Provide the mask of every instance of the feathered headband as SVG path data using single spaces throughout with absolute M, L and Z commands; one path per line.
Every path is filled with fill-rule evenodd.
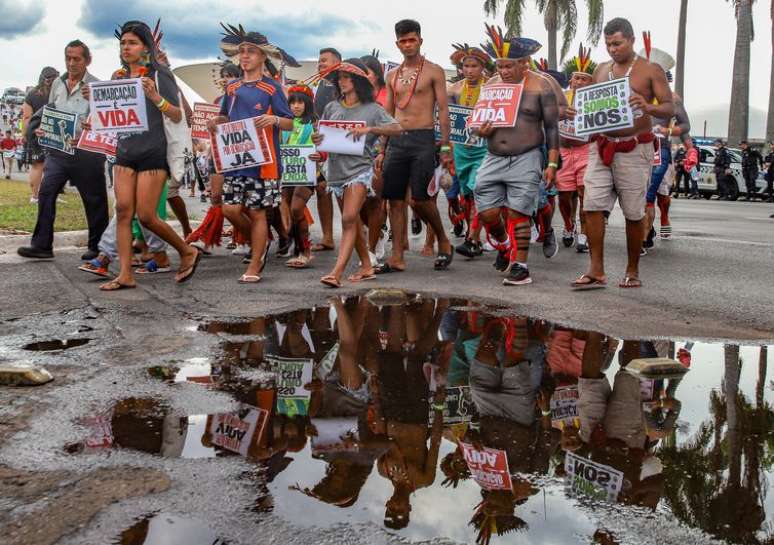
M 160 44 L 163 37 L 163 32 L 160 31 L 160 17 L 157 21 L 155 26 L 151 33 L 155 49 L 160 51 Z M 122 30 L 129 25 L 136 24 L 145 26 L 145 24 L 140 21 L 130 21 L 114 31 L 114 35 L 119 41 L 121 38 L 123 33 Z
M 338 72 L 342 71 L 350 74 L 364 78 L 368 81 L 368 76 L 366 71 L 349 61 L 342 61 L 306 79 L 303 83 L 307 85 L 312 85 L 318 82 L 322 79 L 335 80 L 338 76 Z
M 288 95 L 296 93 L 304 94 L 308 96 L 312 99 L 314 99 L 314 93 L 310 87 L 306 85 L 302 84 L 298 84 L 291 86 L 288 90 Z
M 486 44 L 481 44 L 483 49 L 494 59 L 518 59 L 530 56 L 537 52 L 543 46 L 538 42 L 529 38 L 517 37 L 508 39 L 504 38 L 501 28 L 485 24 L 485 28 L 490 42 Z
M 568 84 L 568 79 L 564 73 L 549 68 L 548 59 L 542 58 L 537 61 L 531 60 L 531 69 L 545 74 L 553 78 L 562 88 L 566 88 Z
M 224 30 L 223 37 L 220 44 L 221 51 L 228 57 L 233 57 L 237 55 L 239 46 L 243 43 L 251 44 L 260 48 L 268 57 L 273 58 L 280 62 L 281 64 L 293 67 L 299 67 L 300 65 L 295 58 L 278 46 L 270 43 L 265 35 L 257 32 L 247 32 L 241 24 L 237 26 L 220 23 L 221 28 Z
M 597 65 L 591 60 L 590 53 L 591 52 L 590 48 L 584 48 L 582 44 L 579 47 L 579 52 L 575 57 L 569 60 L 564 64 L 563 69 L 565 75 L 569 78 L 576 74 L 591 77 Z
M 650 62 L 660 65 L 667 75 L 668 80 L 671 81 L 671 70 L 675 67 L 676 63 L 675 59 L 668 53 L 658 48 L 653 48 L 652 46 L 651 35 L 649 31 L 643 32 L 644 49 L 639 52 L 640 56 L 643 56 Z
M 484 66 L 488 66 L 491 62 L 490 56 L 483 50 L 477 47 L 469 46 L 467 43 L 461 44 L 456 43 L 451 45 L 455 50 L 450 57 L 451 62 L 455 65 L 462 64 L 467 57 L 472 57 L 480 61 Z

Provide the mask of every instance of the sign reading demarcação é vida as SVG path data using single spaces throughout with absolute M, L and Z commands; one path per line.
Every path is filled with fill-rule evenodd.
M 283 170 L 283 174 L 281 182 L 281 187 L 312 186 L 316 185 L 317 179 L 317 167 L 316 162 L 308 158 L 315 152 L 315 146 L 304 146 L 282 145 L 280 149 Z
M 486 85 L 482 88 L 477 102 L 469 119 L 469 127 L 479 127 L 485 122 L 490 121 L 493 127 L 513 127 L 516 123 L 523 88 L 523 84 L 493 84 Z
M 214 134 L 211 135 L 211 145 L 214 165 L 218 173 L 226 172 L 259 166 L 273 161 L 272 154 L 264 130 L 257 130 L 255 126 L 255 118 L 250 118 L 218 125 Z
M 90 107 L 92 123 L 92 129 L 96 132 L 110 132 L 115 133 L 142 132 L 148 130 L 148 124 L 145 97 L 140 78 L 89 83 L 90 89 Z
M 507 454 L 504 450 L 485 448 L 481 450 L 476 449 L 473 445 L 460 441 L 459 443 L 463 451 L 464 458 L 473 478 L 477 484 L 486 490 L 512 490 L 512 480 L 509 472 Z
M 78 114 L 57 110 L 45 105 L 41 117 L 40 128 L 44 131 L 44 135 L 38 138 L 38 141 L 41 146 L 58 150 L 71 155 L 75 154 L 75 138 L 76 126 Z
M 618 79 L 604 82 L 577 89 L 575 93 L 575 108 L 577 112 L 575 119 L 575 133 L 579 136 L 603 133 L 618 129 L 631 128 L 634 124 L 634 114 L 629 104 L 631 90 L 629 76 Z

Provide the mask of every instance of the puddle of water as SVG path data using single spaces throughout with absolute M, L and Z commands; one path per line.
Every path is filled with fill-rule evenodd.
M 165 513 L 159 513 L 142 519 L 132 526 L 122 532 L 120 537 L 112 543 L 116 545 L 228 545 L 228 542 L 218 537 L 211 529 L 201 522 Z
M 51 351 L 64 350 L 81 346 L 89 343 L 92 340 L 88 338 L 74 338 L 76 339 L 59 340 L 61 339 L 34 342 L 27 344 L 23 347 L 24 350 L 35 351 Z
M 463 542 L 502 543 L 518 534 L 528 543 L 650 543 L 659 529 L 686 526 L 731 543 L 772 543 L 774 503 L 767 492 L 774 476 L 774 394 L 767 373 L 767 348 L 672 341 L 619 340 L 594 331 L 574 330 L 522 316 L 494 314 L 470 301 L 424 299 L 408 296 L 403 304 L 376 306 L 364 297 L 332 300 L 331 305 L 238 323 L 209 323 L 200 329 L 211 334 L 246 335 L 257 340 L 224 341 L 222 359 L 185 361 L 163 377 L 170 381 L 200 382 L 229 393 L 241 403 L 239 411 L 223 414 L 177 416 L 160 400 L 125 399 L 91 422 L 90 448 L 128 448 L 159 456 L 191 458 L 238 456 L 266 470 L 268 496 L 256 501 L 298 525 L 323 528 L 342 522 L 376 521 L 405 538 L 423 540 L 444 537 Z M 250 367 L 271 373 L 272 381 L 249 381 L 241 374 Z

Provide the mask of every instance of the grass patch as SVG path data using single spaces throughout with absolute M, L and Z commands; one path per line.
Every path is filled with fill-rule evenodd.
M 29 202 L 30 196 L 30 189 L 27 183 L 7 180 L 0 180 L 0 230 L 17 230 L 30 232 L 34 230 L 37 218 L 37 205 Z M 66 201 L 57 203 L 56 210 L 55 231 L 63 231 L 82 230 L 87 228 L 87 223 L 81 198 L 77 191 L 67 191 L 60 197 Z

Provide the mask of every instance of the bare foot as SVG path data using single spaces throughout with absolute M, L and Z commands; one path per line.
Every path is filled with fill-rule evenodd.
M 435 256 L 433 247 L 425 245 L 422 249 L 420 253 L 421 256 L 427 257 L 431 257 Z

